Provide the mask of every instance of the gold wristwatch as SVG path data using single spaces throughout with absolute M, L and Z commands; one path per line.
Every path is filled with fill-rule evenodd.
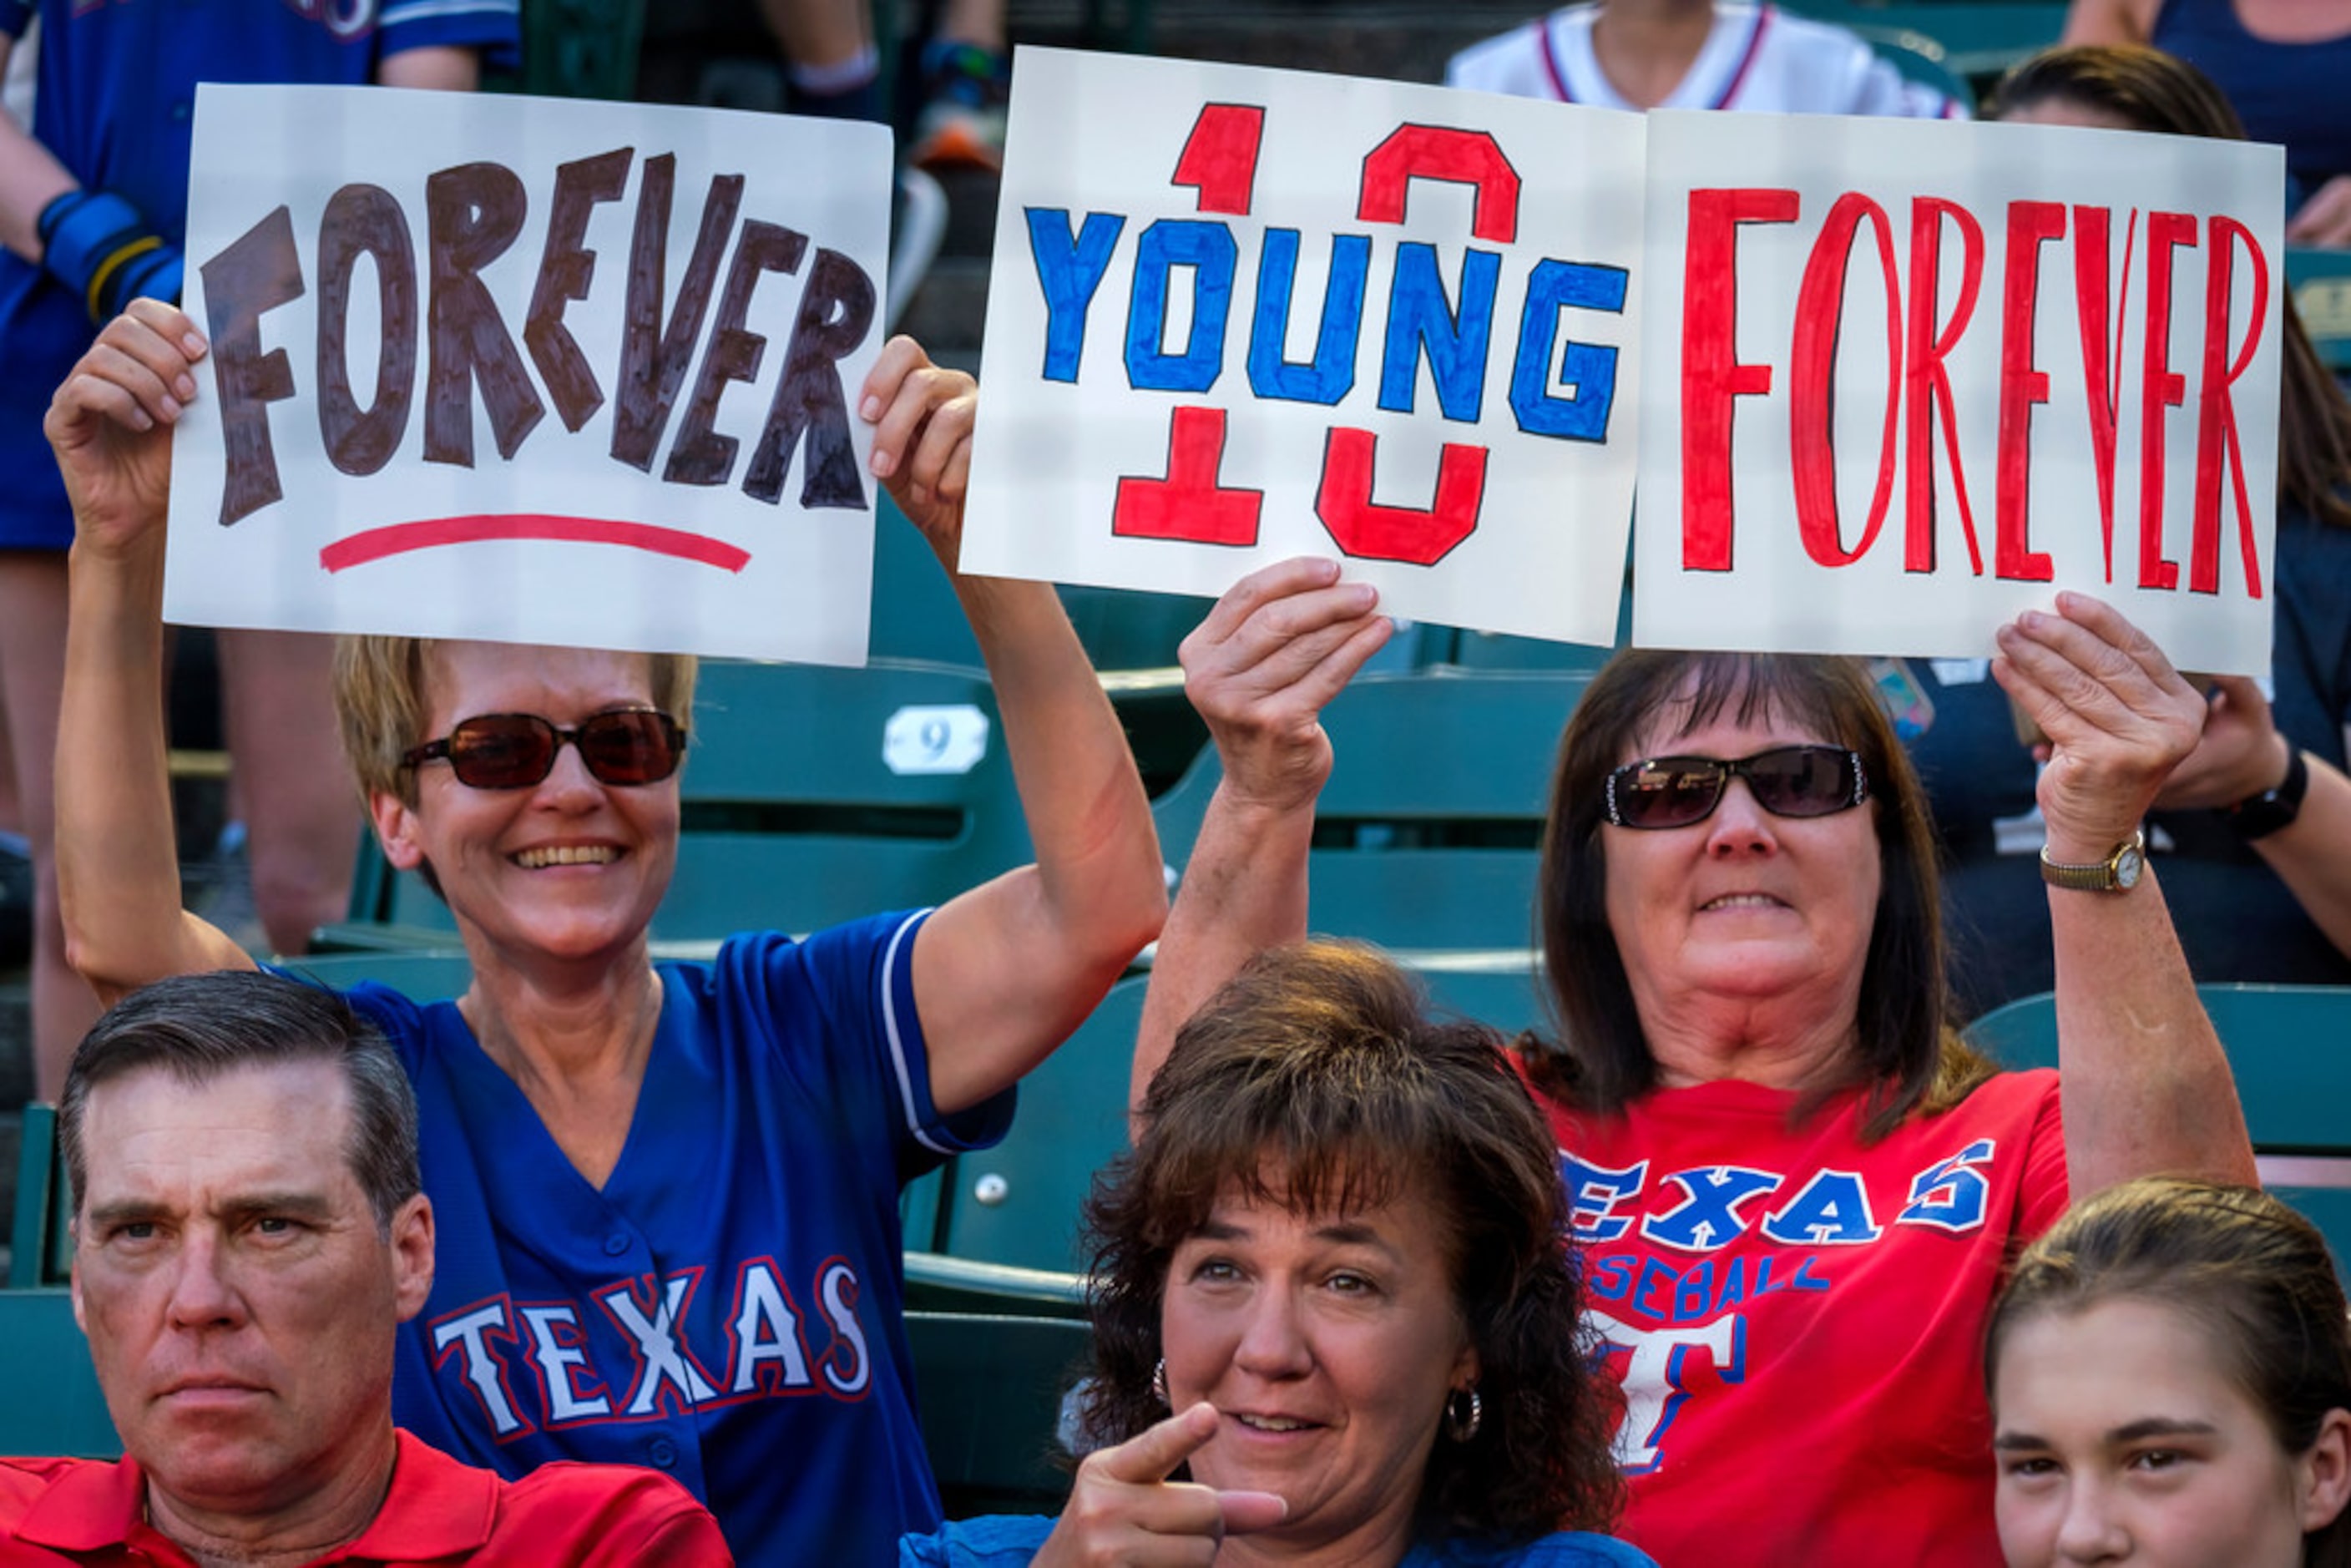
M 2044 842 L 2039 858 L 2043 880 L 2053 886 L 2082 891 L 2123 893 L 2137 884 L 2145 868 L 2144 831 L 2135 831 L 2131 839 L 2117 846 L 2105 861 L 2088 863 L 2066 863 L 2053 860 Z

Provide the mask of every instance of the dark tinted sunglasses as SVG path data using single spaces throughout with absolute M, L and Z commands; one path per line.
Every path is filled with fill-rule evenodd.
M 562 745 L 575 745 L 590 775 L 607 786 L 642 786 L 665 780 L 679 768 L 686 747 L 686 734 L 667 714 L 653 709 L 628 709 L 597 714 L 575 727 L 559 727 L 543 716 L 528 714 L 496 714 L 472 716 L 457 723 L 447 737 L 421 745 L 405 754 L 402 766 L 413 768 L 434 759 L 447 759 L 458 782 L 481 790 L 533 788 L 549 777 Z
M 1860 758 L 1853 749 L 1823 745 L 1791 745 L 1769 749 L 1735 761 L 1682 755 L 1645 759 L 1612 770 L 1607 779 L 1606 816 L 1611 824 L 1631 829 L 1661 830 L 1690 825 L 1705 820 L 1716 810 L 1732 776 L 1744 778 L 1758 803 L 1776 816 L 1809 819 L 1835 813 L 1861 804 L 1869 794 Z

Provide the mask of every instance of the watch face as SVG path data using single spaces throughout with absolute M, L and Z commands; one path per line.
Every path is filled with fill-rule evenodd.
M 2116 854 L 2113 863 L 2113 875 L 2116 887 L 2126 890 L 2134 886 L 2139 879 L 2144 867 L 2144 857 L 2141 849 L 2135 844 L 2124 846 Z

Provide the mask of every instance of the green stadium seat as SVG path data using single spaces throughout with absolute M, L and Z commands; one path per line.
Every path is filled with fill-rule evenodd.
M 988 1262 L 926 1251 L 908 1250 L 904 1257 L 906 1306 L 909 1311 L 975 1312 L 1083 1320 L 1088 1316 L 1086 1281 L 1082 1275 Z
M 2351 372 L 2351 251 L 2289 248 L 2285 256 L 2287 278 L 2301 319 L 2322 361 L 2340 376 Z
M 2198 988 L 2229 1057 L 2266 1186 L 2309 1216 L 2326 1235 L 2341 1270 L 2351 1260 L 2351 1123 L 2344 1115 L 2351 1092 L 2351 988 L 2212 983 Z M 2045 993 L 2009 1002 L 1970 1025 L 1969 1040 L 2008 1067 L 2055 1066 L 2058 1060 L 2054 995 Z
M 1590 677 L 1573 671 L 1471 672 L 1442 668 L 1423 673 L 1358 678 L 1322 715 L 1337 759 L 1320 802 L 1310 870 L 1310 927 L 1318 934 L 1361 937 L 1395 949 L 1509 947 L 1531 945 L 1538 852 L 1555 738 Z M 1212 748 L 1156 806 L 1163 854 L 1178 869 L 1188 855 L 1221 769 Z
M 115 1458 L 122 1452 L 91 1364 L 87 1343 L 74 1318 L 69 1292 L 61 1287 L 0 1290 L 0 1343 L 8 1347 L 0 1359 L 0 1455 Z
M 1063 1318 L 910 1311 L 905 1319 L 924 1439 L 948 1518 L 991 1513 L 1057 1513 L 1070 1489 L 1070 1477 L 1056 1460 L 1061 1394 L 1085 1373 L 1092 1340 L 1088 1324 Z
M 57 1142 L 57 1110 L 53 1104 L 36 1102 L 24 1106 L 12 1230 L 8 1284 L 11 1289 L 62 1285 L 68 1280 L 72 1258 L 71 1219 L 72 1200 Z M 0 1447 L 0 1452 L 22 1452 Z
M 1790 10 L 1852 28 L 1884 50 L 1884 39 L 1914 33 L 1941 46 L 1940 67 L 1952 76 L 1982 87 L 2022 59 L 2057 42 L 2067 8 L 2054 0 L 1912 0 L 1893 4 L 1873 4 L 1866 0 L 1792 0 Z M 1898 68 L 1918 68 L 1917 63 L 1888 50 Z M 1959 95 L 1971 103 L 1972 94 Z
M 1146 980 L 1138 976 L 1119 982 L 1068 1041 L 1022 1081 L 1013 1129 L 997 1147 L 957 1156 L 946 1177 L 942 1198 L 939 1249 L 954 1258 L 1064 1273 L 1083 1270 L 1086 1262 L 1076 1252 L 1078 1213 L 1097 1170 L 1125 1149 L 1129 1075 Z

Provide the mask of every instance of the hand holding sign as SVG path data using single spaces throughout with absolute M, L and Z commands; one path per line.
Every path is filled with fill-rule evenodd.
M 207 350 L 192 320 L 176 308 L 151 299 L 140 299 L 107 327 L 56 393 L 43 426 L 57 457 L 76 517 L 78 546 L 117 554 L 146 543 L 166 515 L 172 462 L 171 428 L 199 391 L 193 370 Z
M 977 383 L 968 373 L 936 366 L 914 340 L 902 335 L 889 340 L 861 392 L 860 415 L 875 426 L 870 470 L 887 486 L 893 499 L 923 533 L 951 572 L 957 561 L 977 394 Z
M 1378 594 L 1366 583 L 1341 583 L 1336 561 L 1301 557 L 1253 572 L 1227 592 L 1180 649 L 1187 695 L 1211 729 L 1225 771 L 1224 789 L 1247 803 L 1280 810 L 1311 806 L 1330 774 L 1333 756 L 1318 714 L 1391 635 L 1393 622 L 1375 612 Z
M 2137 830 L 2172 770 L 2195 749 L 2204 721 L 2204 699 L 2172 666 L 2163 651 L 2113 608 L 2082 593 L 2059 594 L 2056 612 L 2029 612 L 1998 631 L 1993 675 L 2050 736 L 2050 755 L 2037 789 L 2053 859 L 2074 862 L 2101 860 Z
M 1191 1564 L 1208 1561 L 1224 1536 L 1270 1528 L 1286 1517 L 1287 1504 L 1278 1494 L 1251 1491 L 1220 1491 L 1198 1484 L 1169 1482 L 1165 1478 L 1215 1436 L 1219 1416 L 1205 1400 L 1145 1430 L 1128 1442 L 1093 1453 L 1080 1465 L 1071 1496 L 1053 1532 L 1033 1561 L 1040 1568 L 1072 1568 L 1076 1565 L 1113 1563 L 1144 1568 L 1159 1564 Z

